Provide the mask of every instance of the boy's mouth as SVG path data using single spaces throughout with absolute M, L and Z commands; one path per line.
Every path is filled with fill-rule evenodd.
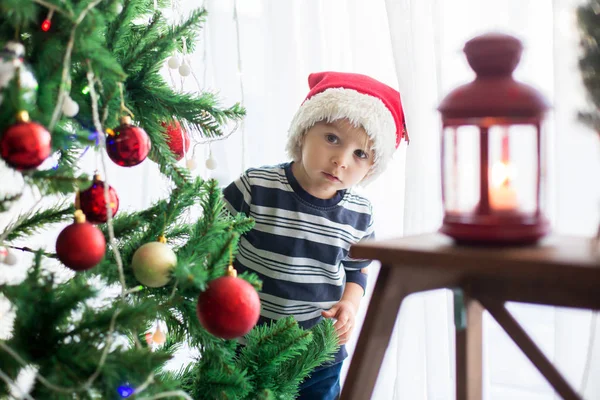
M 333 175 L 326 172 L 322 172 L 325 177 L 329 180 L 333 182 L 341 182 L 340 179 Z

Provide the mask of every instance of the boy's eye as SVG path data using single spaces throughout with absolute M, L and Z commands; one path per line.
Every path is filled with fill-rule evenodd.
M 337 136 L 333 134 L 328 134 L 325 136 L 327 141 L 331 143 L 337 143 L 339 140 Z
M 356 156 L 362 159 L 368 159 L 368 155 L 365 151 L 361 150 L 357 150 L 354 152 Z

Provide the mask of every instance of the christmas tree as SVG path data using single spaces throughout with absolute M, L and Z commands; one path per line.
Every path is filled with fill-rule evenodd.
M 579 7 L 577 11 L 577 19 L 580 30 L 580 46 L 582 51 L 582 55 L 579 61 L 579 65 L 584 85 L 589 98 L 595 107 L 595 110 L 588 112 L 583 112 L 579 114 L 580 119 L 594 130 L 600 135 L 600 49 L 599 45 L 600 41 L 600 1 L 596 0 L 589 0 L 587 3 Z
M 302 330 L 293 319 L 282 319 L 268 326 L 253 327 L 258 317 L 260 281 L 252 274 L 236 277 L 230 266 L 239 237 L 253 226 L 253 220 L 242 215 L 233 217 L 224 210 L 218 182 L 199 178 L 177 163 L 189 146 L 189 128 L 207 138 L 222 137 L 225 125 L 241 120 L 246 112 L 239 104 L 222 108 L 214 92 L 188 93 L 175 91 L 163 77 L 165 63 L 185 77 L 192 72 L 180 55 L 192 50 L 207 13 L 200 8 L 178 23 L 169 22 L 161 11 L 172 4 L 162 0 L 0 0 L 0 157 L 3 170 L 18 171 L 25 183 L 21 189 L 6 184 L 0 173 L 0 214 L 20 207 L 24 190 L 35 189 L 44 200 L 56 199 L 56 206 L 25 208 L 7 226 L 0 226 L 0 263 L 14 264 L 16 253 L 25 252 L 35 255 L 23 282 L 0 285 L 0 299 L 9 303 L 14 316 L 8 337 L 0 339 L 0 397 L 15 396 L 30 399 L 192 398 L 197 399 L 293 399 L 300 382 L 316 367 L 330 358 L 337 348 L 332 322 L 326 320 L 309 331 Z M 139 164 L 149 156 L 171 183 L 170 194 L 146 209 L 129 212 L 119 211 L 119 198 L 107 175 L 107 158 L 126 169 Z M 175 371 L 165 369 L 166 363 L 183 344 L 199 351 L 197 359 Z M 49 247 L 29 245 L 29 238 L 56 224 L 64 228 Z M 80 159 L 89 150 L 97 154 L 98 172 L 81 170 Z M 14 384 L 23 370 L 34 370 L 34 384 L 29 391 Z M 59 263 L 75 272 L 65 281 L 46 266 Z M 193 207 L 199 208 L 200 217 L 192 222 L 184 218 Z M 164 328 L 151 333 L 158 320 Z M 245 346 L 240 346 L 236 338 L 244 336 Z

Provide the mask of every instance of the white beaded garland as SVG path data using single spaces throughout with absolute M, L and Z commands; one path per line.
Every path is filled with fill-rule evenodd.
M 207 169 L 211 170 L 215 170 L 216 169 L 218 165 L 216 161 L 212 156 L 212 153 L 207 160 L 205 164 Z
M 179 71 L 180 75 L 185 77 L 190 75 L 191 71 L 191 69 L 188 64 L 183 64 L 179 67 Z
M 178 69 L 181 65 L 179 58 L 175 55 L 173 55 L 173 56 L 169 58 L 167 63 L 168 63 L 169 68 L 174 69 Z
M 73 100 L 68 96 L 64 100 L 63 104 L 62 109 L 63 114 L 68 117 L 71 118 L 78 114 L 79 110 L 79 105 Z
M 194 159 L 188 159 L 186 162 L 186 166 L 190 171 L 194 170 L 197 166 L 197 165 Z

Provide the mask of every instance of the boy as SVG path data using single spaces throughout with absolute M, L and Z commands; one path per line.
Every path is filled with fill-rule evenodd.
M 262 279 L 260 323 L 293 315 L 302 327 L 308 329 L 324 318 L 336 318 L 335 326 L 341 347 L 333 362 L 317 369 L 300 386 L 299 399 L 326 400 L 338 398 L 340 390 L 339 380 L 342 362 L 347 356 L 345 345 L 353 331 L 356 313 L 367 282 L 366 268 L 371 261 L 351 259 L 347 254 L 351 245 L 374 236 L 371 203 L 351 190 L 354 185 L 370 182 L 384 170 L 403 137 L 408 140 L 399 92 L 365 75 L 334 72 L 322 72 L 309 75 L 310 92 L 292 120 L 286 150 L 293 161 L 275 166 L 250 169 L 224 190 L 225 205 L 232 214 L 241 212 L 256 219 L 255 227 L 241 238 L 237 257 L 234 266 L 240 273 L 249 269 Z

